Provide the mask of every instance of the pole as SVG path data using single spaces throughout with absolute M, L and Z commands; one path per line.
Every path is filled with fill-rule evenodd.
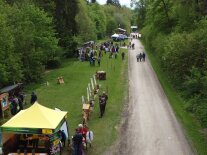
M 90 98 L 89 95 L 89 91 L 87 86 L 87 95 L 88 103 Z
M 91 94 L 92 96 L 91 91 L 90 83 L 88 83 L 89 93 L 91 97 Z
M 93 77 L 94 78 L 94 82 L 95 86 L 97 85 L 96 80 L 95 74 Z
M 84 96 L 82 96 L 82 104 L 86 103 L 85 102 Z
M 93 78 L 91 78 L 91 82 L 92 90 L 94 90 Z

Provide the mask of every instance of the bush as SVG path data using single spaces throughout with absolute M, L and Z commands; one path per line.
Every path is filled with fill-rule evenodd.
M 59 57 L 55 57 L 55 58 L 48 61 L 47 64 L 47 69 L 52 69 L 60 67 L 61 63 L 61 61 Z
M 197 109 L 195 115 L 196 113 L 196 116 L 201 123 L 201 124 L 203 128 L 207 128 L 207 101 L 205 101 L 201 103 L 200 104 Z

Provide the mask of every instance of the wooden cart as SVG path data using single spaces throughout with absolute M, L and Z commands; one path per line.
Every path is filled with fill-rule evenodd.
M 97 71 L 96 74 L 96 79 L 102 80 L 106 80 L 106 72 L 104 71 Z
M 82 108 L 83 112 L 82 111 L 83 119 L 83 124 L 87 124 L 88 120 L 89 120 L 90 112 L 90 104 L 83 104 Z

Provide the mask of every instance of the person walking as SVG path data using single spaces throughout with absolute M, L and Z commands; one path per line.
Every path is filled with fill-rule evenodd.
M 144 52 L 143 52 L 142 56 L 143 58 L 144 63 L 145 61 L 145 56 L 146 56 Z
M 137 54 L 136 57 L 138 63 L 139 61 L 139 56 L 141 55 Z
M 135 48 L 135 44 L 133 42 L 132 47 L 133 50 Z
M 141 62 L 143 57 L 142 52 L 141 54 L 140 52 L 139 57 L 140 62 Z

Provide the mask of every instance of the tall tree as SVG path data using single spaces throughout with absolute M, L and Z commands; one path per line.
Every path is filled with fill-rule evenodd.
M 47 15 L 44 11 L 35 6 L 31 4 L 24 3 L 24 4 L 17 5 L 13 6 L 13 12 L 9 15 L 8 22 L 11 27 L 14 38 L 14 43 L 15 53 L 19 54 L 21 58 L 21 61 L 24 67 L 22 68 L 24 76 L 24 81 L 37 81 L 41 77 L 44 70 L 44 66 L 46 65 L 47 61 L 51 59 L 56 55 L 58 40 L 56 39 L 54 30 L 52 24 L 52 18 Z
M 96 0 L 91 0 L 91 3 L 96 3 Z
M 97 33 L 97 38 L 100 39 L 104 38 L 106 29 L 106 17 L 104 11 L 100 5 L 96 4 L 92 5 L 89 8 L 89 16 L 92 20 L 95 25 L 96 35 Z
M 55 17 L 56 29 L 58 33 L 58 36 L 60 39 L 59 45 L 63 48 L 67 57 L 73 56 L 72 55 L 72 53 L 76 50 L 77 44 L 74 39 L 73 37 L 76 35 L 77 35 L 78 31 L 77 24 L 75 18 L 78 12 L 78 0 L 55 0 L 55 6 L 56 4 L 55 13 Z
M 142 28 L 144 25 L 146 14 L 146 0 L 139 0 L 138 2 L 132 1 L 132 6 L 135 5 L 135 8 L 133 12 L 134 13 L 133 17 L 134 15 L 133 20 L 136 20 L 132 23 L 133 25 L 136 24 L 140 27 L 138 28 Z
M 96 36 L 95 28 L 95 24 L 91 19 L 88 14 L 86 3 L 87 2 L 83 1 L 80 0 L 79 7 L 79 11 L 76 17 L 78 32 L 78 41 L 82 43 L 86 41 L 92 40 L 96 40 L 97 39 Z
M 1 0 L 0 1 L 0 87 L 4 85 L 9 84 L 16 82 L 20 82 L 23 76 L 22 71 L 22 63 L 20 60 L 20 55 L 17 53 L 15 53 L 15 49 L 14 42 L 15 40 L 13 35 L 12 32 L 11 24 L 7 20 L 11 18 L 7 15 L 9 14 L 13 14 L 12 9 L 9 5 L 5 4 L 5 2 Z

